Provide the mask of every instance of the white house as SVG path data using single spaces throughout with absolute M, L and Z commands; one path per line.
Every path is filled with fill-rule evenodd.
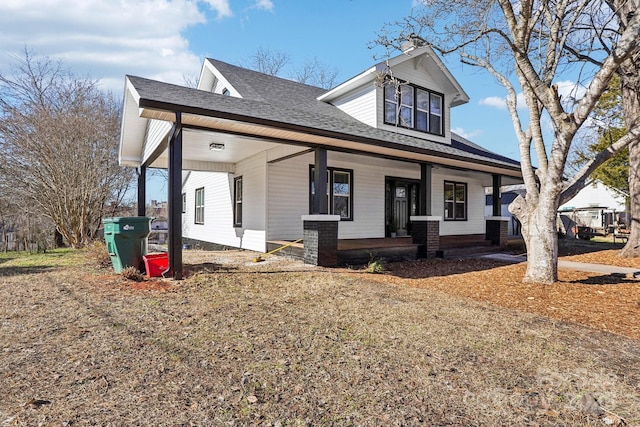
M 370 68 L 329 91 L 249 70 L 212 59 L 205 59 L 197 90 L 127 75 L 119 159 L 122 165 L 141 168 L 154 167 L 169 168 L 169 233 L 174 249 L 182 242 L 265 251 L 269 243 L 302 239 L 306 262 L 334 265 L 338 242 L 357 239 L 381 240 L 393 231 L 423 249 L 416 253 L 432 255 L 442 240 L 481 235 L 499 244 L 501 217 L 486 219 L 484 187 L 522 183 L 519 163 L 478 146 L 450 131 L 451 109 L 468 102 L 468 96 L 431 48 L 413 39 L 401 54 Z M 175 258 L 177 270 L 181 255 L 170 249 L 169 256 Z M 316 197 L 318 188 L 327 188 L 322 197 Z
M 598 181 L 595 181 L 584 187 L 575 197 L 559 207 L 560 218 L 567 234 L 573 237 L 575 234 L 575 226 L 581 227 L 582 226 L 601 230 L 606 233 L 611 226 L 625 224 L 625 195 L 621 192 L 605 185 Z
M 598 181 L 594 181 L 582 189 L 572 199 L 560 206 L 558 210 L 560 231 L 571 237 L 578 237 L 578 227 L 588 227 L 606 232 L 608 227 L 625 223 L 625 195 L 621 192 L 605 185 Z M 520 224 L 508 210 L 509 204 L 519 195 L 525 195 L 525 188 L 521 185 L 502 187 L 501 200 L 501 208 L 500 217 L 509 218 L 508 232 L 511 236 L 520 234 Z M 492 210 L 492 191 L 487 189 L 485 213 L 490 216 Z

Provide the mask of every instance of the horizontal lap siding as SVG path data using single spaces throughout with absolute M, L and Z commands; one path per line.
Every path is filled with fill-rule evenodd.
M 187 195 L 187 210 L 183 217 L 183 236 L 190 238 L 225 245 L 259 251 L 264 251 L 266 246 L 265 231 L 265 174 L 264 155 L 260 154 L 236 165 L 236 174 L 209 172 L 191 172 L 183 188 Z M 243 226 L 238 228 L 233 227 L 233 191 L 234 179 L 238 176 L 242 176 L 244 189 L 243 202 Z M 205 217 L 204 224 L 195 224 L 195 189 L 205 187 Z
M 310 153 L 268 164 L 268 213 L 267 217 L 268 223 L 268 240 L 294 240 L 302 238 L 303 228 L 301 216 L 307 214 L 309 209 L 309 195 L 308 191 L 309 179 L 309 165 L 314 162 L 314 155 Z
M 437 169 L 433 171 L 432 180 L 432 215 L 444 217 L 444 181 L 451 181 L 467 184 L 467 221 L 440 221 L 440 235 L 478 234 L 485 233 L 485 195 L 484 188 L 479 179 L 447 173 L 447 170 Z
M 143 158 L 147 160 L 155 150 L 164 139 L 171 128 L 172 124 L 168 122 L 159 120 L 151 119 L 148 123 L 147 135 L 145 139 L 143 150 Z
M 362 122 L 371 126 L 376 127 L 376 116 L 375 99 L 376 93 L 375 86 L 372 84 L 359 89 L 340 98 L 331 103 L 346 113 Z
M 314 163 L 314 155 L 310 153 L 266 165 L 264 153 L 237 164 L 237 174 L 205 172 L 191 172 L 184 187 L 187 197 L 187 211 L 183 216 L 184 236 L 191 238 L 215 243 L 261 251 L 265 250 L 265 240 L 293 240 L 302 238 L 302 216 L 309 213 L 309 165 Z M 385 177 L 420 179 L 419 165 L 342 153 L 328 152 L 328 166 L 353 170 L 353 221 L 340 221 L 339 234 L 340 239 L 383 237 L 385 233 L 384 202 Z M 443 216 L 444 204 L 444 180 L 467 183 L 468 189 L 468 221 L 441 221 L 440 231 L 442 235 L 471 234 L 485 233 L 484 208 L 484 190 L 478 178 L 461 176 L 435 167 L 432 178 L 432 215 Z M 233 178 L 242 175 L 244 188 L 243 228 L 234 228 L 232 211 Z M 205 187 L 205 225 L 194 224 L 195 188 Z M 264 211 L 266 205 L 268 209 L 268 216 Z
M 235 177 L 243 176 L 243 221 L 242 228 L 236 228 L 235 230 L 242 243 L 241 248 L 263 251 L 266 249 L 266 187 L 266 153 L 263 152 L 237 164 Z
M 384 192 L 385 176 L 389 175 L 415 179 L 419 179 L 420 174 L 418 165 L 368 157 L 330 152 L 328 152 L 328 167 L 353 170 L 353 221 L 341 221 L 339 225 L 339 239 L 381 237 L 385 236 L 384 201 Z M 269 240 L 293 240 L 302 238 L 302 223 L 301 216 L 309 213 L 309 165 L 314 163 L 314 154 L 308 154 L 270 164 L 268 169 L 269 183 L 268 220 Z

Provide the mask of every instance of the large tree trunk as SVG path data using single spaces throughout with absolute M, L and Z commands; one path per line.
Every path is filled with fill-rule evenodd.
M 557 229 L 556 202 L 550 197 L 541 197 L 537 206 L 528 206 L 533 204 L 527 203 L 526 199 L 519 195 L 509 207 L 509 211 L 517 217 L 522 224 L 522 235 L 527 248 L 527 267 L 523 282 L 548 284 L 552 284 L 557 281 Z
M 629 145 L 629 178 L 630 212 L 631 215 L 629 240 L 619 255 L 625 257 L 640 257 L 640 141 L 636 140 Z M 628 130 L 639 127 L 640 125 L 640 59 L 633 57 L 622 63 L 620 69 L 622 88 L 621 88 L 625 121 L 625 125 Z M 640 56 L 640 49 L 636 49 L 637 52 Z

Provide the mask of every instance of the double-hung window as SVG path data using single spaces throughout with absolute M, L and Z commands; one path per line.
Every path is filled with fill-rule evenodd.
M 341 216 L 341 220 L 353 220 L 353 215 L 352 211 L 353 207 L 353 171 L 347 169 L 327 168 L 327 183 L 326 198 L 327 196 L 329 214 L 337 215 Z M 316 193 L 314 183 L 314 167 L 310 167 L 310 211 L 311 213 Z
M 467 220 L 467 186 L 465 183 L 444 181 L 444 220 Z
M 389 80 L 384 86 L 384 123 L 394 125 L 438 135 L 443 135 L 443 95 L 423 88 L 403 83 L 398 86 Z
M 233 219 L 234 223 L 234 227 L 242 227 L 242 215 L 243 193 L 243 180 L 241 176 L 234 179 L 234 194 L 233 198 L 234 202 L 234 217 Z
M 195 190 L 195 224 L 204 224 L 204 187 Z

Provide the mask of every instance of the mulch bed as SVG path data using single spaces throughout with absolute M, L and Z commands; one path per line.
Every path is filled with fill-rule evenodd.
M 553 285 L 521 283 L 526 269 L 524 264 L 511 265 L 496 261 L 477 259 L 437 259 L 388 264 L 386 274 L 374 276 L 374 280 L 397 285 L 431 289 L 525 312 L 540 314 L 550 318 L 573 322 L 640 340 L 640 280 L 624 277 L 559 269 L 559 281 Z M 561 259 L 580 262 L 620 266 L 640 269 L 640 258 L 620 258 L 616 249 L 589 251 L 582 247 L 561 247 Z M 592 250 L 598 246 L 586 245 Z

